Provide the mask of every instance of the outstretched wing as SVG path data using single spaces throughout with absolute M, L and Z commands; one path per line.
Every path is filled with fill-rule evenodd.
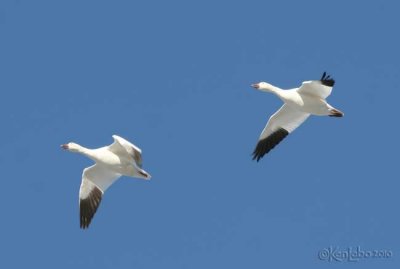
M 82 176 L 82 180 L 79 193 L 80 219 L 80 227 L 84 229 L 88 227 L 101 202 L 102 196 L 108 187 L 120 177 L 120 175 L 109 170 L 105 168 L 98 164 L 94 165 L 84 169 Z
M 114 143 L 109 146 L 109 150 L 120 156 L 128 156 L 132 158 L 140 168 L 142 165 L 141 149 L 131 143 L 123 138 L 119 136 L 115 135 L 113 135 Z
M 331 93 L 333 87 L 336 81 L 324 72 L 320 80 L 308 81 L 303 82 L 301 86 L 298 90 L 299 93 L 304 94 L 315 96 L 319 97 L 323 99 L 327 98 Z
M 310 114 L 295 110 L 285 103 L 276 113 L 271 116 L 269 120 L 261 134 L 259 140 L 253 153 L 253 159 L 258 161 L 266 154 L 284 139 L 287 135 L 293 131 L 307 119 Z

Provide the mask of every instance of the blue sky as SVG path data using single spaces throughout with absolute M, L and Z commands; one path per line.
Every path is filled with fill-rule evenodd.
M 4 0 L 0 5 L 0 112 L 2 124 L 0 166 L 3 172 L 0 206 L 2 220 L 0 225 L 2 268 L 275 268 L 399 268 L 400 238 L 398 159 L 399 143 L 398 108 L 400 67 L 399 2 L 357 1 L 339 3 L 335 1 L 56 1 Z M 144 169 L 153 175 L 150 183 L 124 177 L 106 192 L 99 210 L 88 230 L 79 229 L 78 192 L 83 168 L 92 164 L 89 159 L 60 150 L 59 145 L 71 141 L 93 148 L 112 143 L 112 134 L 118 134 L 143 148 Z M 258 163 L 251 160 L 251 153 L 269 116 L 280 107 L 281 101 L 274 96 L 253 90 L 249 84 L 263 80 L 284 88 L 296 87 L 304 80 L 319 79 L 323 71 L 328 71 L 337 81 L 328 101 L 346 114 L 344 118 L 312 117 Z M 357 262 L 321 261 L 318 252 L 331 246 L 344 250 L 351 247 L 368 251 L 387 250 L 394 255 L 390 258 L 361 259 Z

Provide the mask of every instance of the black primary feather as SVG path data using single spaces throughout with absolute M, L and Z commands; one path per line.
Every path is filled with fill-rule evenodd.
M 89 224 L 90 224 L 93 217 L 97 210 L 102 199 L 102 194 L 101 190 L 97 187 L 95 187 L 90 193 L 88 197 L 84 199 L 80 199 L 80 226 L 83 230 L 84 229 L 88 228 Z
M 259 140 L 253 153 L 253 160 L 256 160 L 257 162 L 266 154 L 284 139 L 289 133 L 288 131 L 282 128 L 280 128 L 274 132 L 266 138 Z
M 335 83 L 335 80 L 334 79 L 329 76 L 331 75 L 326 75 L 326 72 L 324 72 L 320 80 L 323 86 L 324 85 L 329 87 L 333 87 Z

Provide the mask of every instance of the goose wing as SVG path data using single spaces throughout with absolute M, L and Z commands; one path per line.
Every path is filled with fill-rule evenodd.
M 136 163 L 139 167 L 142 167 L 142 162 L 141 149 L 123 138 L 117 135 L 113 135 L 114 143 L 109 146 L 109 150 L 120 156 L 126 156 L 126 155 L 132 158 Z
M 331 93 L 333 87 L 336 81 L 324 72 L 320 80 L 308 81 L 303 82 L 301 86 L 298 90 L 298 93 L 303 94 L 305 94 L 319 97 L 323 99 L 327 98 Z
M 80 227 L 83 229 L 88 228 L 89 225 L 101 202 L 103 194 L 109 186 L 117 180 L 120 176 L 120 174 L 115 173 L 102 166 L 98 164 L 94 165 L 84 169 L 82 176 L 82 180 L 79 193 L 80 219 Z
M 310 114 L 299 111 L 294 109 L 285 103 L 276 113 L 271 116 L 268 122 L 260 135 L 259 140 L 253 153 L 253 160 L 257 160 L 257 162 L 266 154 L 284 139 L 287 135 L 293 131 L 299 126 L 307 119 Z

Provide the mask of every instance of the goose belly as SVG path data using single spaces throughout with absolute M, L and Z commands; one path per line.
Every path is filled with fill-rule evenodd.
M 117 168 L 123 166 L 123 162 L 122 161 L 117 155 L 113 154 L 107 154 L 97 158 L 96 162 L 97 162 L 109 167 L 110 169 L 114 170 L 116 170 L 112 168 Z
M 116 173 L 127 176 L 131 176 L 135 175 L 136 171 L 136 170 L 132 163 L 132 160 L 121 157 L 114 154 L 110 154 L 102 157 L 98 162 L 108 167 L 108 168 Z
M 288 102 L 287 103 L 292 106 L 296 109 L 300 111 L 314 115 L 330 115 L 329 106 L 325 100 L 318 98 L 310 96 L 302 96 L 298 95 L 297 98 L 294 98 Z

